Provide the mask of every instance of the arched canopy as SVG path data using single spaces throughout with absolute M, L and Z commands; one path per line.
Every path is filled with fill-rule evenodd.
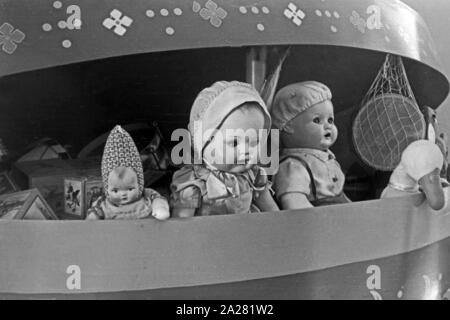
M 448 80 L 442 72 L 438 56 L 430 34 L 422 18 L 413 10 L 400 1 L 384 0 L 269 0 L 263 1 L 239 0 L 196 0 L 192 1 L 138 0 L 130 2 L 111 0 L 43 1 L 11 0 L 0 3 L 0 110 L 4 116 L 0 134 L 4 138 L 13 129 L 15 139 L 20 139 L 22 130 L 28 130 L 27 135 L 45 134 L 54 136 L 52 129 L 69 138 L 69 143 L 82 146 L 95 134 L 103 132 L 116 123 L 131 120 L 131 116 L 143 118 L 165 118 L 169 115 L 181 115 L 182 123 L 197 92 L 217 80 L 245 80 L 246 47 L 292 45 L 291 53 L 284 65 L 279 85 L 309 79 L 323 81 L 332 88 L 337 113 L 356 105 L 364 95 L 382 63 L 386 52 L 403 56 L 407 73 L 419 105 L 438 107 L 447 96 L 449 89 Z M 87 139 L 73 134 L 82 122 Z M 64 125 L 55 127 L 54 121 Z M 21 130 L 17 124 L 22 121 Z

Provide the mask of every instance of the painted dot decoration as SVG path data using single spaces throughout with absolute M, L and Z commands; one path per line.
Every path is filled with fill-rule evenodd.
M 51 31 L 52 30 L 52 26 L 48 23 L 46 23 L 42 25 L 42 29 L 47 32 Z
M 403 291 L 401 290 L 399 290 L 397 294 L 397 296 L 400 300 L 403 296 Z
M 333 33 L 336 33 L 338 31 L 336 27 L 335 27 L 333 24 L 330 28 Z
M 146 12 L 146 16 L 150 18 L 152 18 L 156 15 L 155 14 L 153 10 L 147 10 Z
M 387 36 L 385 36 L 385 41 L 389 43 L 390 42 L 390 38 Z
M 264 6 L 260 8 L 256 7 L 257 6 L 252 6 L 250 9 L 250 11 L 254 14 L 258 14 L 261 12 L 265 14 L 269 14 L 270 12 L 269 8 L 265 6 Z M 247 14 L 249 11 L 246 7 L 242 6 L 239 7 L 239 12 L 243 14 Z
M 53 1 L 53 6 L 55 9 L 59 9 L 62 8 L 62 3 L 59 1 L 55 1 L 54 3 Z
M 265 28 L 263 24 L 257 24 L 257 29 L 260 31 L 264 31 L 265 29 Z
M 339 19 L 340 18 L 340 14 L 336 11 L 334 11 L 333 14 L 336 19 Z
M 167 9 L 161 9 L 160 12 L 161 15 L 164 16 L 168 16 L 169 13 Z
M 72 44 L 70 40 L 65 40 L 62 42 L 62 46 L 65 48 L 69 48 L 73 45 Z
M 67 27 L 67 23 L 64 21 L 59 21 L 58 23 L 58 27 L 61 29 L 65 29 Z
M 319 10 L 315 10 L 315 14 L 320 17 L 322 16 L 322 12 Z
M 175 15 L 179 16 L 182 15 L 183 12 L 182 11 L 180 8 L 175 8 L 173 11 Z
M 242 14 L 246 14 L 247 12 L 247 11 L 246 7 L 241 6 L 239 9 L 239 10 Z
M 331 13 L 327 10 L 326 9 L 325 14 L 327 17 L 331 17 Z
M 173 35 L 175 32 L 175 30 L 171 27 L 167 27 L 166 29 L 166 33 L 169 35 Z

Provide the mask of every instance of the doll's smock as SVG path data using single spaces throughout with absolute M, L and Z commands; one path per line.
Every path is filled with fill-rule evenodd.
M 258 166 L 254 166 L 246 172 L 235 174 L 213 170 L 201 165 L 187 165 L 174 173 L 171 185 L 171 193 L 170 204 L 171 208 L 185 208 L 196 209 L 195 216 L 200 216 L 247 213 L 258 210 L 252 210 L 252 204 L 254 197 L 258 197 L 258 192 L 269 188 L 270 184 L 264 169 Z
M 311 201 L 340 196 L 343 192 L 345 177 L 334 155 L 330 150 L 324 151 L 316 149 L 304 148 L 286 148 L 281 150 L 279 170 L 273 179 L 273 187 L 277 200 L 287 193 L 301 193 L 307 196 L 308 200 Z M 313 177 L 314 181 L 311 181 L 311 176 L 305 165 L 308 166 Z M 314 183 L 316 194 L 313 194 L 312 183 Z
M 164 198 L 157 191 L 145 187 L 143 195 L 140 199 L 129 204 L 122 205 L 118 206 L 111 203 L 105 195 L 97 199 L 87 211 L 87 216 L 94 214 L 98 219 L 105 220 L 115 219 L 118 220 L 128 220 L 150 218 L 152 217 L 152 203 L 155 198 Z

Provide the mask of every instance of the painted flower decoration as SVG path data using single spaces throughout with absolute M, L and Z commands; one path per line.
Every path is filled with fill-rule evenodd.
M 114 33 L 115 33 L 120 36 L 123 36 L 126 32 L 127 31 L 126 27 L 130 27 L 133 21 L 134 20 L 125 15 L 120 11 L 116 9 L 115 9 L 110 13 L 110 17 L 106 18 L 103 22 L 103 26 L 108 29 L 112 29 L 113 28 Z
M 222 8 L 217 5 L 214 1 L 210 0 L 208 0 L 206 4 L 205 3 L 205 7 L 200 9 L 200 5 L 196 2 L 194 0 L 193 9 L 194 13 L 199 11 L 200 16 L 205 20 L 209 20 L 212 25 L 216 27 L 220 27 L 223 21 L 226 17 L 227 16 L 227 12 Z
M 14 53 L 14 52 L 17 48 L 17 44 L 22 42 L 25 38 L 25 34 L 21 31 L 18 29 L 14 29 L 14 28 L 11 24 L 7 23 L 3 23 L 0 27 L 0 45 L 2 46 L 2 50 L 7 53 L 10 54 Z

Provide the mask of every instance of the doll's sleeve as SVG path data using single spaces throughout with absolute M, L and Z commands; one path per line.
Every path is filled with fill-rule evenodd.
M 254 191 L 257 193 L 267 189 L 271 191 L 272 193 L 272 187 L 271 189 L 272 184 L 265 169 L 261 167 L 257 166 L 254 166 L 251 171 L 250 179 L 254 181 L 252 181 L 254 187 Z
M 273 182 L 273 186 L 275 193 L 277 201 L 285 194 L 290 193 L 301 193 L 307 196 L 311 193 L 310 185 L 311 181 L 310 177 L 307 170 L 301 162 L 291 158 L 289 158 L 280 163 L 278 173 L 274 177 Z
M 185 167 L 174 173 L 171 185 L 170 208 L 200 208 L 202 194 L 201 192 L 204 182 L 196 178 L 193 170 L 189 167 Z

